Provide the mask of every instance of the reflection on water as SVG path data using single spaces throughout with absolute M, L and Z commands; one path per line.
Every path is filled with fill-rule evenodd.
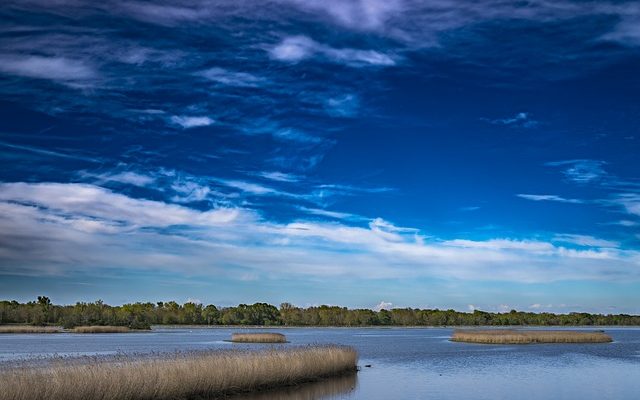
M 321 381 L 309 383 L 278 389 L 264 391 L 257 393 L 232 396 L 227 399 L 232 400 L 319 400 L 334 399 L 350 393 L 356 389 L 357 383 L 357 372 L 345 375 L 326 379 Z

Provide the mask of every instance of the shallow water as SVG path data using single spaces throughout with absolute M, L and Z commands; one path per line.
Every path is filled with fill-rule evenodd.
M 411 329 L 401 328 L 359 329 L 327 328 L 275 329 L 285 334 L 291 343 L 283 345 L 234 344 L 223 341 L 242 329 L 197 329 L 156 329 L 148 333 L 106 334 L 25 334 L 0 336 L 0 366 L 11 364 L 19 360 L 31 360 L 56 356 L 109 355 L 121 353 L 157 353 L 208 349 L 257 348 L 323 343 L 333 343 L 353 346 L 359 350 L 361 371 L 356 375 L 252 395 L 233 397 L 238 400 L 315 399 L 526 399 L 638 399 L 640 391 L 640 328 L 604 328 L 614 339 L 614 343 L 600 344 L 495 345 L 484 345 L 448 342 L 452 329 L 420 328 Z

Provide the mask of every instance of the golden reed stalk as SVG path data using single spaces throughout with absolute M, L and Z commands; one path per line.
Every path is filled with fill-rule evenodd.
M 516 330 L 455 330 L 451 339 L 451 341 L 490 344 L 519 344 L 542 343 L 602 343 L 611 342 L 612 338 L 603 332 L 560 331 Z
M 285 335 L 278 333 L 233 333 L 231 340 L 232 342 L 249 343 L 286 343 L 286 339 Z
M 136 359 L 131 356 L 110 360 L 93 359 L 88 362 L 69 362 L 41 367 L 8 368 L 0 371 L 0 400 L 172 400 L 214 396 L 289 385 L 336 375 L 356 370 L 358 356 L 354 348 L 338 346 L 315 346 L 281 350 L 272 350 L 257 352 L 220 351 L 178 354 L 159 358 Z

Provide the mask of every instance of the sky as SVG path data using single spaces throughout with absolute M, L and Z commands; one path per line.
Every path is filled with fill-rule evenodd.
M 377 309 L 399 307 L 499 311 L 640 313 L 640 5 L 634 1 L 370 0 L 186 0 L 181 2 L 118 0 L 5 0 L 0 11 L 0 298 L 27 301 L 44 294 L 60 305 L 100 299 L 112 304 L 139 301 L 193 301 L 224 306 L 262 301 L 307 306 L 326 304 Z

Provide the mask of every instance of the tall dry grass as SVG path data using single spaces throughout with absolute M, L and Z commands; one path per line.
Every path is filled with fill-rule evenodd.
M 65 363 L 43 367 L 28 367 L 0 370 L 0 400 L 172 400 L 214 396 L 293 384 L 322 378 L 356 370 L 358 355 L 353 348 L 339 346 L 317 346 L 282 350 L 273 350 L 258 352 L 242 352 L 232 351 L 177 354 L 165 357 L 145 359 L 136 359 L 129 356 L 110 361 L 94 359 L 88 362 Z
M 453 333 L 451 341 L 490 344 L 519 344 L 542 343 L 602 343 L 611 342 L 612 338 L 603 332 L 562 331 L 524 330 L 457 330 Z
M 61 332 L 61 328 L 59 327 L 42 326 L 10 325 L 6 325 L 4 326 L 0 326 L 0 334 L 23 333 L 57 333 Z
M 71 331 L 75 333 L 122 333 L 133 332 L 134 330 L 124 326 L 80 326 L 72 329 Z
M 282 334 L 278 333 L 233 333 L 231 340 L 232 342 L 247 343 L 286 343 L 286 336 Z

